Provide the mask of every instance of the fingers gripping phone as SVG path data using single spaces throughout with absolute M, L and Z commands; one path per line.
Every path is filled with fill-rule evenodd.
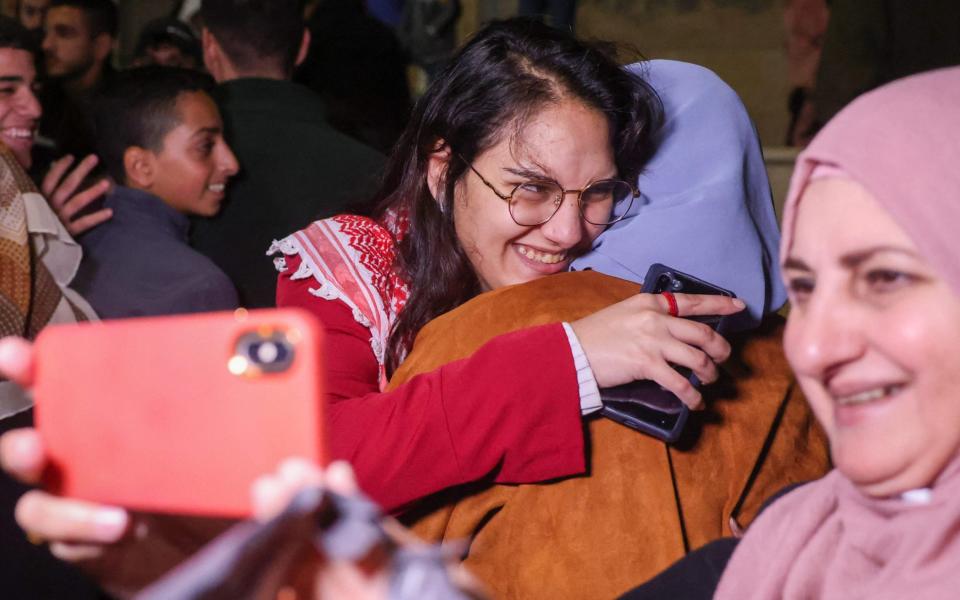
M 146 511 L 234 517 L 250 515 L 250 485 L 256 477 L 271 472 L 284 457 L 301 456 L 321 464 L 325 463 L 321 328 L 310 314 L 294 310 L 241 311 L 156 318 L 141 318 L 47 327 L 36 341 L 35 422 L 47 450 L 51 466 L 45 476 L 45 487 L 58 494 Z
M 678 397 L 655 382 L 647 379 L 600 390 L 603 407 L 600 411 L 601 415 L 622 424 L 667 442 L 674 442 L 679 439 L 689 415 L 689 409 Z M 735 293 L 655 262 L 649 269 L 644 279 L 642 292 L 655 294 L 665 292 L 691 294 L 724 295 L 733 298 Z M 687 318 L 705 323 L 722 334 L 724 330 L 726 316 L 695 316 Z M 674 367 L 695 386 L 701 385 L 698 379 L 688 368 Z

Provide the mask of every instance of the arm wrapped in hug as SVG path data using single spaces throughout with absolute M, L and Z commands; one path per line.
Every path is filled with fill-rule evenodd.
M 746 527 L 765 498 L 789 483 L 820 477 L 828 468 L 826 444 L 818 426 L 794 384 L 780 347 L 781 325 L 777 318 L 750 337 L 734 341 L 734 356 L 724 365 L 722 381 L 703 389 L 709 410 L 692 415 L 689 436 L 676 448 L 602 418 L 587 422 L 588 474 L 542 484 L 514 486 L 496 485 L 474 486 L 437 495 L 406 516 L 416 532 L 430 540 L 472 539 L 464 564 L 499 598 L 558 597 L 614 597 L 659 572 L 688 551 L 719 537 L 732 534 L 731 521 Z M 637 284 L 592 272 L 562 274 L 485 294 L 430 323 L 419 334 L 412 352 L 392 380 L 393 386 L 471 352 L 495 336 L 535 324 L 576 319 L 639 292 Z

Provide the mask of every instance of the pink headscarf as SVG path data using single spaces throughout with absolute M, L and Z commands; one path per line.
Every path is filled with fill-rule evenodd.
M 911 238 L 925 257 L 960 295 L 960 66 L 932 71 L 899 80 L 858 98 L 828 123 L 798 158 L 784 210 L 780 257 L 787 257 L 793 237 L 797 205 L 813 170 L 819 163 L 837 166 L 869 191 Z
M 793 492 L 771 505 L 753 524 L 735 552 L 721 580 L 716 596 L 719 600 L 828 598 L 913 599 L 960 597 L 960 457 L 956 457 L 929 490 L 918 490 L 898 498 L 880 499 L 865 496 L 837 470 Z M 865 187 L 912 239 L 922 254 L 960 296 L 960 68 L 949 68 L 906 78 L 864 95 L 839 113 L 800 155 L 785 208 L 781 257 L 787 257 L 793 240 L 798 201 L 817 166 L 830 165 Z

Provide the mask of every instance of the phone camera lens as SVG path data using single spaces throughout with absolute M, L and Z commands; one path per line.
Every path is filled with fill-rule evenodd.
M 274 340 L 269 339 L 260 342 L 251 344 L 249 348 L 249 357 L 253 363 L 261 366 L 265 366 L 284 363 L 289 354 L 289 350 L 284 343 Z
M 670 273 L 663 273 L 658 278 L 658 289 L 673 292 L 679 292 L 683 290 L 683 282 L 679 279 L 675 277 Z
M 283 335 L 276 333 L 267 334 L 255 333 L 250 333 L 241 337 L 238 343 L 237 356 L 243 358 L 246 363 L 256 368 L 257 373 L 275 373 L 282 372 L 288 369 L 292 363 L 294 352 L 293 344 Z
M 270 342 L 260 344 L 256 351 L 257 357 L 261 362 L 268 363 L 274 362 L 279 354 L 276 344 Z

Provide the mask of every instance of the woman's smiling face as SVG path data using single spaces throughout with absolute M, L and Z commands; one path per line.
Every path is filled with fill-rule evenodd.
M 501 199 L 468 169 L 456 187 L 453 219 L 458 238 L 485 290 L 526 282 L 551 274 L 567 270 L 572 259 L 586 251 L 605 227 L 587 223 L 581 218 L 576 194 L 567 193 L 558 211 L 550 220 L 539 226 L 519 226 L 510 215 L 507 202 Z M 557 181 L 565 190 L 581 189 L 593 181 L 618 177 L 608 123 L 602 114 L 578 101 L 568 99 L 548 106 L 528 120 L 516 136 L 505 135 L 494 145 L 477 156 L 471 165 L 502 194 L 508 194 L 520 183 L 533 179 Z
M 960 448 L 960 299 L 919 253 L 914 243 L 865 188 L 847 178 L 816 179 L 809 185 L 798 206 L 794 241 L 785 262 L 784 275 L 792 302 L 784 343 L 786 354 L 809 401 L 829 437 L 835 466 L 866 493 L 875 496 L 889 496 L 931 484 Z

